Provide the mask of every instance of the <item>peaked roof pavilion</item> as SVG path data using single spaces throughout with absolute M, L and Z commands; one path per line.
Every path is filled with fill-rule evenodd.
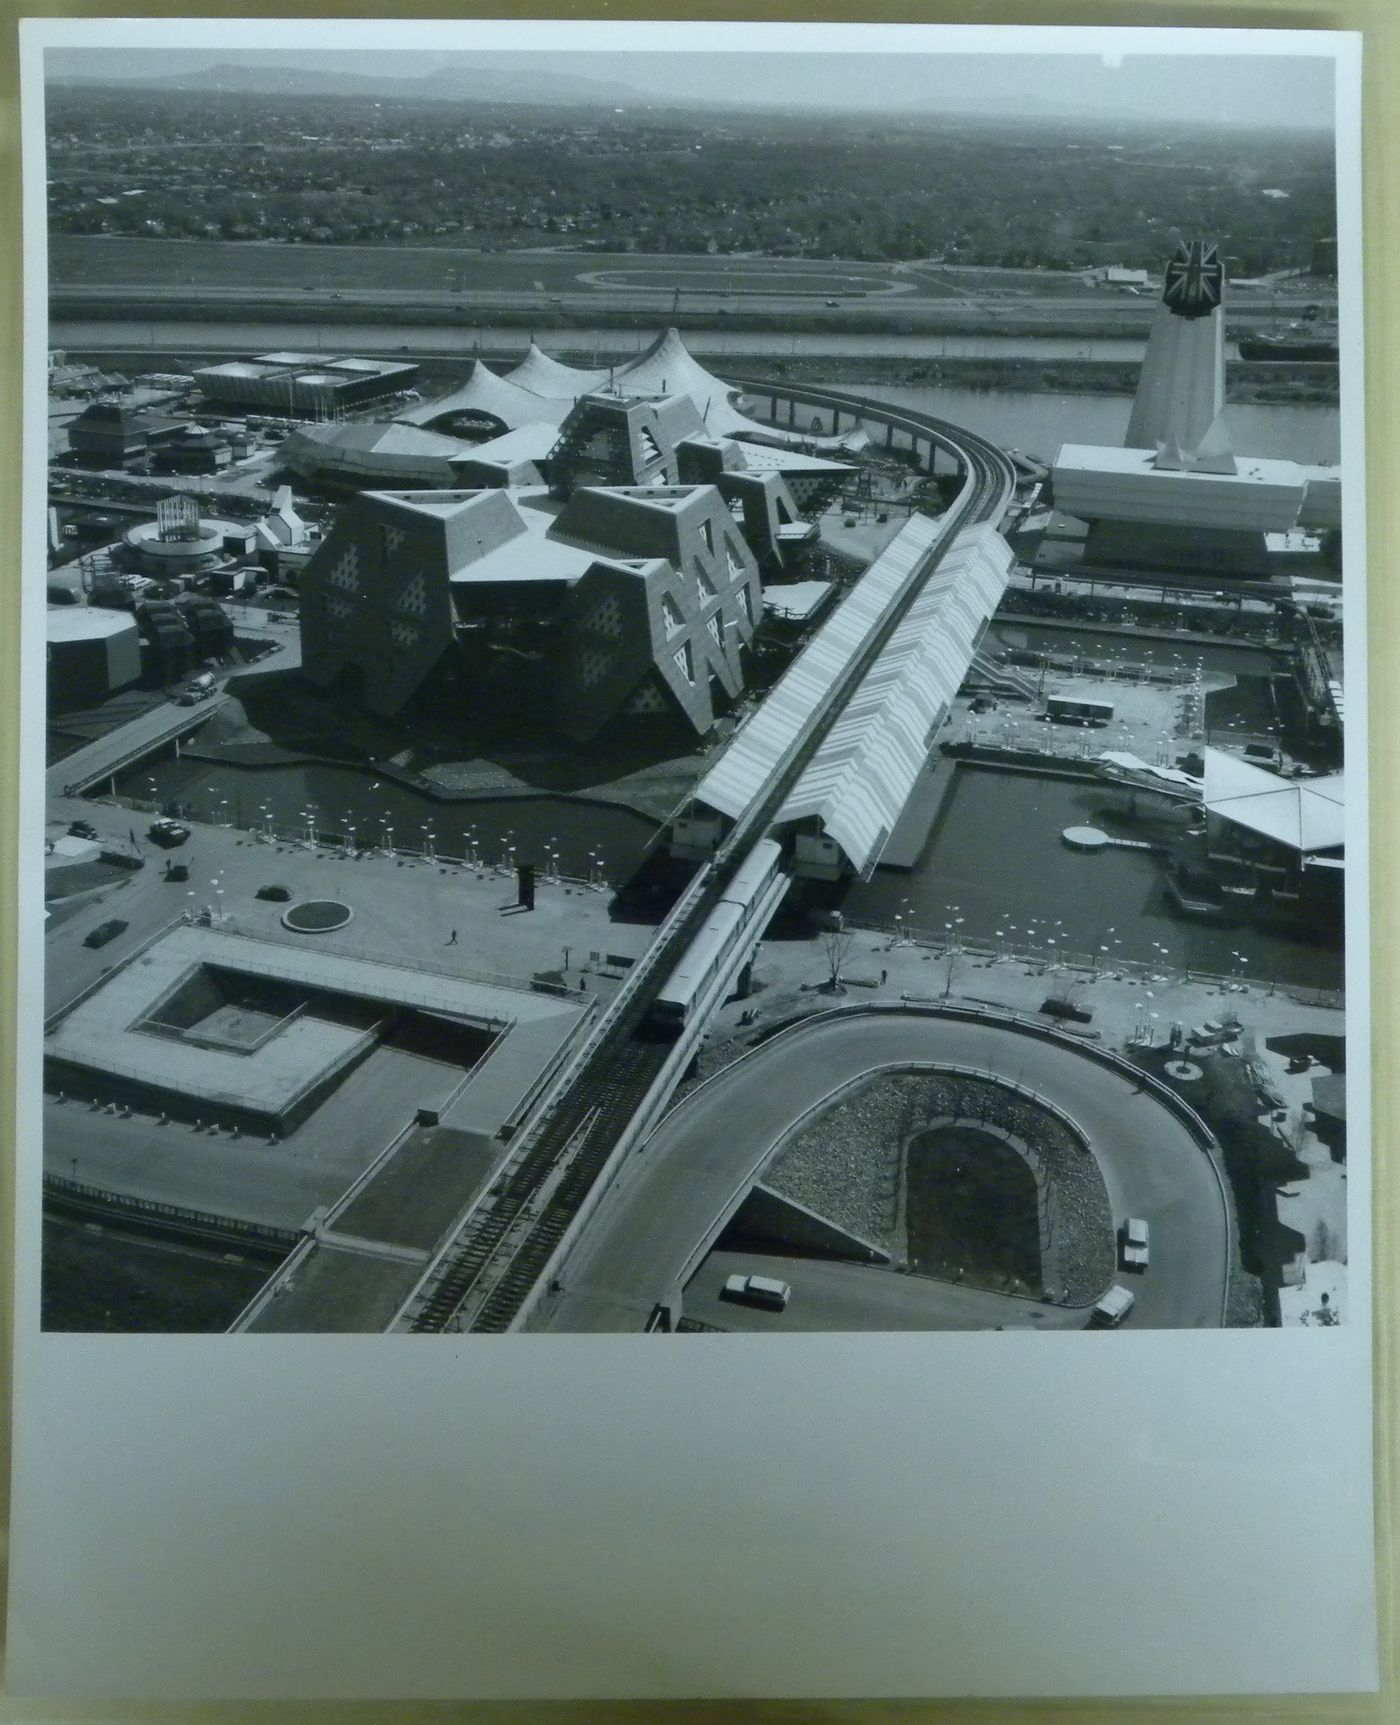
M 1287 780 L 1224 751 L 1210 748 L 1205 751 L 1204 803 L 1208 812 L 1285 846 L 1304 856 L 1336 849 L 1345 843 L 1344 774 L 1338 773 L 1317 779 Z

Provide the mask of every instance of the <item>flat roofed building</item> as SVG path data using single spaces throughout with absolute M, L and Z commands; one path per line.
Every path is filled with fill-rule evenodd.
M 192 375 L 203 397 L 222 408 L 271 411 L 319 419 L 408 390 L 417 378 L 419 367 L 412 363 L 278 352 L 201 368 Z
M 48 691 L 51 708 L 56 712 L 104 700 L 108 695 L 138 681 L 142 671 L 140 635 L 132 612 L 84 605 L 50 606 L 46 613 Z
M 1340 481 L 1336 470 L 1275 459 L 1239 456 L 1228 474 L 1204 469 L 1166 470 L 1150 450 L 1065 444 L 1055 458 L 1052 481 L 1056 507 L 1091 524 L 1085 550 L 1086 561 L 1146 568 L 1181 568 L 1223 574 L 1271 575 L 1275 568 L 1264 535 L 1289 533 L 1302 525 L 1322 529 L 1340 524 Z

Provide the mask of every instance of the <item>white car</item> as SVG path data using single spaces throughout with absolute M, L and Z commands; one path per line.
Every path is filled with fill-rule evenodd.
M 1123 1224 L 1121 1239 L 1121 1260 L 1123 1267 L 1145 1272 L 1149 1261 L 1149 1225 L 1142 1219 L 1129 1217 Z
M 1122 1285 L 1114 1285 L 1093 1308 L 1088 1321 L 1089 1328 L 1117 1327 L 1127 1318 L 1135 1303 L 1135 1295 Z
M 726 1279 L 722 1292 L 723 1298 L 780 1311 L 785 1309 L 791 1296 L 790 1286 L 784 1282 L 764 1276 L 735 1274 Z

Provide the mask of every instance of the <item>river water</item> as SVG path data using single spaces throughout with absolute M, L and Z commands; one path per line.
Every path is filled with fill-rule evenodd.
M 935 415 L 986 437 L 1000 445 L 1051 462 L 1062 443 L 1123 446 L 1133 399 L 1125 394 L 1045 394 L 922 386 L 834 383 L 827 386 Z M 1235 449 L 1243 454 L 1315 464 L 1336 464 L 1340 459 L 1340 409 L 1336 404 L 1229 404 L 1224 416 Z

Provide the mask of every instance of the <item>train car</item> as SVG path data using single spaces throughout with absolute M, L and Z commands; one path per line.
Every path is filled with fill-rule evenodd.
M 677 1035 L 689 1020 L 695 1005 L 723 967 L 745 920 L 743 906 L 722 900 L 710 914 L 653 1003 L 652 1018 L 657 1028 Z
M 781 869 L 782 848 L 775 840 L 765 839 L 754 846 L 724 890 L 718 902 L 653 1003 L 651 1016 L 656 1027 L 674 1035 L 686 1025 L 696 1004 L 728 960 L 735 943 L 766 902 Z
M 764 839 L 754 846 L 721 896 L 721 902 L 737 904 L 745 909 L 744 922 L 748 922 L 765 897 L 780 868 L 782 853 L 780 843 L 771 839 Z

